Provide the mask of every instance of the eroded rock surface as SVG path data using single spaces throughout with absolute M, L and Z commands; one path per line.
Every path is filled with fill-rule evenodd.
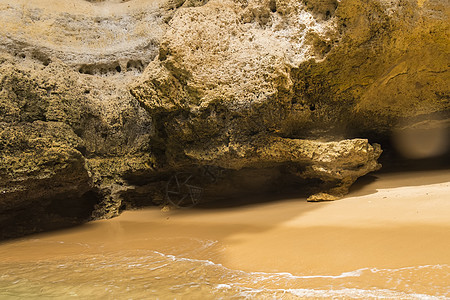
M 444 0 L 423 1 L 335 0 L 317 1 L 271 0 L 166 0 L 96 1 L 74 0 L 61 2 L 50 0 L 16 1 L 0 0 L 0 136 L 0 224 L 3 237 L 82 222 L 90 219 L 116 216 L 124 206 L 133 207 L 163 202 L 165 183 L 173 173 L 203 166 L 227 170 L 223 185 L 214 183 L 216 191 L 243 183 L 249 178 L 248 186 L 261 186 L 272 180 L 286 181 L 288 177 L 310 180 L 319 187 L 309 201 L 334 200 L 343 195 L 357 178 L 380 167 L 377 160 L 381 153 L 380 145 L 393 135 L 416 128 L 437 129 L 436 146 L 442 154 L 448 151 L 447 139 L 449 123 L 449 6 Z
M 262 168 L 268 165 L 292 163 L 300 148 L 311 155 L 322 142 L 366 136 L 378 140 L 388 140 L 392 130 L 407 120 L 410 124 L 435 118 L 442 127 L 442 132 L 448 132 L 447 122 L 449 110 L 448 67 L 448 6 L 438 1 L 419 3 L 412 1 L 385 2 L 377 1 L 320 1 L 304 2 L 284 0 L 276 1 L 212 1 L 201 7 L 182 8 L 176 12 L 161 43 L 159 55 L 149 66 L 131 91 L 154 119 L 156 132 L 152 148 L 159 161 L 171 166 L 193 163 L 217 165 L 228 168 Z M 300 161 L 310 170 L 303 175 L 322 179 L 321 160 Z M 360 175 L 377 169 L 378 149 L 374 151 Z M 272 145 L 284 145 L 276 150 L 280 153 L 275 163 L 274 157 L 261 155 Z M 341 195 L 352 180 L 341 179 L 336 193 Z M 358 151 L 349 150 L 360 140 L 348 140 L 347 149 L 357 160 Z M 335 168 L 341 168 L 339 159 L 334 159 Z M 442 134 L 440 139 L 446 139 L 448 135 Z
M 261 168 L 274 168 L 288 165 L 290 174 L 306 179 L 318 179 L 322 181 L 322 187 L 329 185 L 334 186 L 325 192 L 321 192 L 308 198 L 309 201 L 320 201 L 335 200 L 347 193 L 350 186 L 358 178 L 381 167 L 376 161 L 382 152 L 379 144 L 372 146 L 365 139 L 350 139 L 337 142 L 325 142 L 316 140 L 294 139 L 275 137 L 270 138 L 264 137 L 254 138 L 244 146 L 240 144 L 231 144 L 218 148 L 207 149 L 203 148 L 186 150 L 185 154 L 197 163 L 220 167 L 226 169 Z
M 30 123 L 8 125 L 0 123 L 0 140 L 1 155 L 0 168 L 1 213 L 0 211 L 1 237 L 7 237 L 32 232 L 40 226 L 49 229 L 56 227 L 72 225 L 89 219 L 95 201 L 90 193 L 92 189 L 91 179 L 85 166 L 85 159 L 78 149 L 82 146 L 82 141 L 67 125 L 56 122 L 47 122 L 37 121 Z
M 332 136 L 352 137 L 370 133 L 384 135 L 405 118 L 448 118 L 449 104 L 448 36 L 448 6 L 439 1 L 427 1 L 423 3 L 412 1 L 398 1 L 390 2 L 349 0 L 340 2 L 326 1 L 302 3 L 297 1 L 210 1 L 202 7 L 180 9 L 171 21 L 162 42 L 158 59 L 152 62 L 141 80 L 132 90 L 133 94 L 160 123 L 164 123 L 164 135 L 191 143 L 222 139 L 221 143 L 232 136 L 244 139 L 256 133 L 265 132 L 284 137 L 298 138 Z
M 21 221 L 10 212 L 16 209 L 40 211 L 39 218 L 45 223 L 49 218 L 44 217 L 49 204 L 57 206 L 58 201 L 71 202 L 73 207 L 77 207 L 77 202 L 84 211 L 79 218 L 74 218 L 73 222 L 90 219 L 92 213 L 98 216 L 118 214 L 118 207 L 98 204 L 103 202 L 107 203 L 117 184 L 125 185 L 119 175 L 134 169 L 151 169 L 151 156 L 149 150 L 149 137 L 152 131 L 151 120 L 144 111 L 125 90 L 119 88 L 117 82 L 109 81 L 104 78 L 90 78 L 61 62 L 51 62 L 47 67 L 32 60 L 24 61 L 9 55 L 3 55 L 0 76 L 1 87 L 0 100 L 0 122 L 2 130 L 1 153 L 2 193 L 0 202 L 6 210 L 2 212 L 3 219 Z M 59 224 L 67 224 L 61 220 Z M 90 200 L 84 205 L 86 199 Z

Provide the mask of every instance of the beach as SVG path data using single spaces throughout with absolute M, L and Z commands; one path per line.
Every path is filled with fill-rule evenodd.
M 79 261 L 78 267 L 88 272 L 90 268 L 84 260 L 95 258 L 101 264 L 126 258 L 142 259 L 148 253 L 181 263 L 195 263 L 189 267 L 178 265 L 177 270 L 186 276 L 186 282 L 217 282 L 215 291 L 223 290 L 225 297 L 238 296 L 243 290 L 235 291 L 236 286 L 254 289 L 258 297 L 275 296 L 279 294 L 265 294 L 265 289 L 278 292 L 288 286 L 291 292 L 282 297 L 344 297 L 368 298 L 381 296 L 407 299 L 425 296 L 443 298 L 450 297 L 450 176 L 447 170 L 400 173 L 377 173 L 362 178 L 355 185 L 348 196 L 338 201 L 314 203 L 287 195 L 274 195 L 233 200 L 228 203 L 206 203 L 190 210 L 164 209 L 157 207 L 125 212 L 117 218 L 91 222 L 79 227 L 34 235 L 0 244 L 3 274 L 23 278 L 33 277 L 33 264 L 41 262 L 48 266 Z M 167 286 L 155 292 L 157 297 L 169 298 L 178 294 L 167 294 Z M 191 299 L 204 294 L 196 289 L 193 293 L 184 291 L 181 297 Z M 200 279 L 188 272 L 208 268 Z M 28 267 L 30 274 L 13 270 L 14 266 Z M 9 289 L 4 283 L 0 288 L 0 295 Z M 132 271 L 128 268 L 120 273 L 121 277 Z M 232 274 L 241 272 L 242 281 Z M 336 290 L 342 291 L 336 294 L 325 294 Z M 166 281 L 166 285 L 173 285 L 173 281 Z M 143 271 L 148 268 L 140 262 Z M 297 294 L 306 288 L 309 292 Z M 143 289 L 138 296 L 146 295 Z M 9 291 L 14 289 L 10 282 Z

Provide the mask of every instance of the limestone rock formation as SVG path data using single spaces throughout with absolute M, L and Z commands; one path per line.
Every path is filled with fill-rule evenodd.
M 224 185 L 233 185 L 247 175 L 260 185 L 268 180 L 290 181 L 286 177 L 311 180 L 317 187 L 311 201 L 335 199 L 343 195 L 357 178 L 380 167 L 377 160 L 381 153 L 379 141 L 384 148 L 391 135 L 404 137 L 403 130 L 433 130 L 437 146 L 426 154 L 446 153 L 449 118 L 449 7 L 445 1 L 319 0 L 108 0 L 100 1 L 72 0 L 0 0 L 0 181 L 0 236 L 5 237 L 117 215 L 126 206 L 148 205 L 163 202 L 165 182 L 176 172 L 195 169 L 199 166 L 227 169 Z
M 31 219 L 29 215 L 17 219 L 11 211 L 21 209 L 33 213 L 41 210 L 40 217 L 45 222 L 49 205 L 57 206 L 60 200 L 61 207 L 72 206 L 86 210 L 76 218 L 68 218 L 71 223 L 90 219 L 97 202 L 108 202 L 109 198 L 114 197 L 115 185 L 120 184 L 124 188 L 120 174 L 135 169 L 151 169 L 151 155 L 148 150 L 149 138 L 152 131 L 150 119 L 126 91 L 118 89 L 116 84 L 102 78 L 89 78 L 61 62 L 52 62 L 45 66 L 34 61 L 15 58 L 9 55 L 3 55 L 0 70 L 1 91 L 0 95 L 1 153 L 0 174 L 2 218 L 10 221 L 12 217 L 18 222 Z M 110 207 L 98 205 L 96 215 L 117 215 L 118 207 Z M 67 212 L 74 211 L 68 207 Z
M 347 193 L 350 186 L 358 178 L 381 167 L 376 161 L 382 152 L 379 144 L 372 146 L 366 140 L 360 139 L 344 140 L 337 142 L 323 142 L 314 140 L 290 139 L 277 137 L 269 138 L 254 138 L 244 145 L 231 143 L 220 148 L 205 149 L 205 148 L 185 150 L 185 154 L 197 163 L 229 169 L 260 168 L 274 168 L 289 165 L 291 173 L 306 179 L 320 179 L 323 183 L 322 189 L 328 184 L 334 187 L 325 192 L 321 192 L 308 198 L 309 201 L 318 201 L 335 200 Z
M 128 92 L 125 86 L 143 71 L 145 65 L 156 55 L 162 30 L 157 24 L 164 24 L 157 2 L 143 8 L 116 5 L 114 13 L 106 6 L 90 4 L 84 1 L 57 3 L 50 1 L 0 1 L 0 13 L 3 25 L 0 30 L 0 48 L 3 52 L 0 57 L 0 117 L 2 137 L 0 155 L 1 159 L 1 181 L 0 211 L 1 237 L 84 222 L 95 217 L 111 217 L 118 214 L 121 203 L 119 194 L 129 188 L 122 177 L 124 173 L 145 169 L 152 170 L 152 157 L 149 149 L 149 137 L 152 133 L 152 123 L 150 118 Z
M 0 124 L 1 148 L 0 174 L 1 206 L 0 222 L 2 226 L 2 236 L 8 236 L 18 232 L 25 233 L 34 229 L 40 222 L 46 228 L 51 228 L 55 225 L 60 226 L 75 224 L 81 220 L 89 218 L 94 203 L 90 193 L 91 187 L 91 179 L 85 167 L 85 159 L 78 149 L 82 146 L 82 142 L 67 125 L 56 122 L 48 122 L 36 121 L 31 123 L 8 125 Z
M 132 92 L 156 120 L 164 124 L 165 135 L 191 143 L 205 143 L 213 136 L 224 141 L 232 136 L 245 140 L 247 136 L 262 132 L 284 137 L 299 138 L 333 136 L 385 135 L 404 118 L 449 118 L 448 83 L 449 79 L 448 60 L 449 47 L 448 38 L 448 6 L 438 0 L 421 3 L 410 1 L 381 2 L 377 1 L 363 2 L 358 0 L 309 2 L 305 4 L 298 1 L 230 1 L 210 1 L 202 7 L 180 9 L 174 16 L 161 44 L 158 58 L 152 62 Z
M 314 153 L 315 149 L 305 145 L 321 145 L 318 139 L 328 141 L 365 136 L 378 140 L 386 140 L 397 125 L 408 119 L 413 124 L 429 118 L 446 119 L 449 113 L 448 64 L 448 7 L 439 2 L 417 3 L 413 1 L 384 2 L 338 1 L 216 1 L 212 0 L 201 7 L 181 8 L 174 16 L 162 41 L 158 56 L 131 90 L 154 119 L 156 132 L 152 148 L 159 161 L 171 166 L 194 163 L 216 165 L 229 168 L 259 168 L 274 165 L 273 156 L 260 155 L 273 145 L 282 145 L 276 164 L 291 163 L 300 149 Z M 304 167 L 320 171 L 321 163 L 312 159 L 308 162 L 302 161 Z M 340 195 L 357 176 L 350 180 L 343 180 L 337 185 Z M 361 175 L 377 169 L 377 164 L 372 161 Z M 305 172 L 308 176 L 322 179 L 321 172 Z M 438 121 L 444 128 L 442 132 L 448 131 L 447 123 Z M 370 159 L 376 160 L 380 152 L 376 150 Z M 336 198 L 323 195 L 315 200 Z M 423 60 L 416 62 L 421 52 Z M 447 139 L 445 132 L 439 139 Z

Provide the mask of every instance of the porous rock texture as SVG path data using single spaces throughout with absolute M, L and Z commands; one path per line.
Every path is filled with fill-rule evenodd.
M 1 154 L 0 171 L 0 210 L 1 236 L 6 237 L 56 227 L 66 226 L 86 221 L 93 218 L 117 216 L 121 203 L 120 193 L 130 188 L 122 177 L 125 173 L 140 170 L 152 170 L 153 159 L 149 147 L 149 138 L 153 132 L 151 119 L 130 94 L 126 86 L 143 71 L 146 64 L 156 56 L 160 39 L 164 30 L 164 12 L 170 13 L 171 8 L 162 7 L 153 1 L 142 2 L 133 7 L 115 2 L 111 8 L 102 2 L 96 5 L 83 1 L 0 1 L 0 17 L 2 21 L 0 40 L 0 89 Z
M 449 4 L 442 0 L 417 1 L 409 0 L 307 0 L 148 0 L 110 1 L 0 0 L 0 168 L 0 237 L 6 237 L 78 223 L 92 219 L 114 217 L 122 208 L 159 203 L 163 200 L 165 183 L 173 173 L 205 166 L 221 169 L 221 174 L 228 174 L 222 187 L 216 182 L 214 191 L 220 192 L 236 178 L 249 177 L 264 186 L 278 178 L 298 178 L 317 185 L 310 201 L 333 200 L 343 195 L 357 178 L 379 168 L 380 145 L 367 141 L 384 142 L 401 130 L 439 128 L 439 140 L 446 140 L 449 121 Z M 439 152 L 449 151 L 446 145 L 440 145 Z
M 412 1 L 288 1 L 212 1 L 201 7 L 181 9 L 175 14 L 161 43 L 158 57 L 151 63 L 137 83 L 133 84 L 131 92 L 150 113 L 155 123 L 156 137 L 152 145 L 155 155 L 164 154 L 158 160 L 174 166 L 203 162 L 227 168 L 260 168 L 289 163 L 317 170 L 302 175 L 327 181 L 320 172 L 322 163 L 316 150 L 327 142 L 357 137 L 370 137 L 376 141 L 386 139 L 397 125 L 408 121 L 409 127 L 424 120 L 435 119 L 449 131 L 442 119 L 448 119 L 449 105 L 449 72 L 448 5 L 439 1 L 420 3 Z M 347 166 L 357 171 L 352 176 L 339 178 L 343 184 L 336 184 L 341 192 L 358 177 L 377 169 L 378 165 L 372 162 L 380 155 L 379 147 L 366 145 L 368 155 L 365 163 Z M 355 139 L 344 144 L 344 152 L 359 153 L 361 140 Z M 262 154 L 273 145 L 280 145 L 278 157 Z M 310 198 L 314 200 L 336 199 L 335 195 L 321 193 Z M 327 168 L 342 169 L 342 161 L 334 159 Z M 305 149 L 314 158 L 309 161 L 297 153 Z M 439 137 L 443 140 L 447 138 L 445 133 Z

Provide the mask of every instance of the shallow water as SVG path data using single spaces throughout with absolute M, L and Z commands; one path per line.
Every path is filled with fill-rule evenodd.
M 427 173 L 401 174 L 393 176 L 382 175 L 351 194 L 344 200 L 327 203 L 308 203 L 301 199 L 280 199 L 276 201 L 265 201 L 225 208 L 202 208 L 186 211 L 163 212 L 157 208 L 127 212 L 115 219 L 92 222 L 76 228 L 52 232 L 0 243 L 0 299 L 289 299 L 450 299 L 450 184 L 449 171 Z
M 74 246 L 78 249 L 85 247 L 88 251 L 74 255 L 30 262 L 9 262 L 3 261 L 0 266 L 0 299 L 53 298 L 57 299 L 74 297 L 84 299 L 140 299 L 149 298 L 172 299 L 238 299 L 249 298 L 272 299 L 310 298 L 319 299 L 323 298 L 388 299 L 445 299 L 449 297 L 450 265 L 434 265 L 416 266 L 393 269 L 364 268 L 335 275 L 327 274 L 308 275 L 283 273 L 247 272 L 228 268 L 209 260 L 193 259 L 192 256 L 204 255 L 209 251 L 218 252 L 217 241 L 186 240 L 180 237 L 179 244 L 189 246 L 176 249 L 178 256 L 151 250 L 100 251 L 94 255 L 89 245 L 65 245 L 65 247 Z M 36 239 L 28 245 L 39 249 L 52 248 L 58 245 Z M 165 249 L 170 253 L 175 249 Z M 168 244 L 174 244 L 172 239 Z

